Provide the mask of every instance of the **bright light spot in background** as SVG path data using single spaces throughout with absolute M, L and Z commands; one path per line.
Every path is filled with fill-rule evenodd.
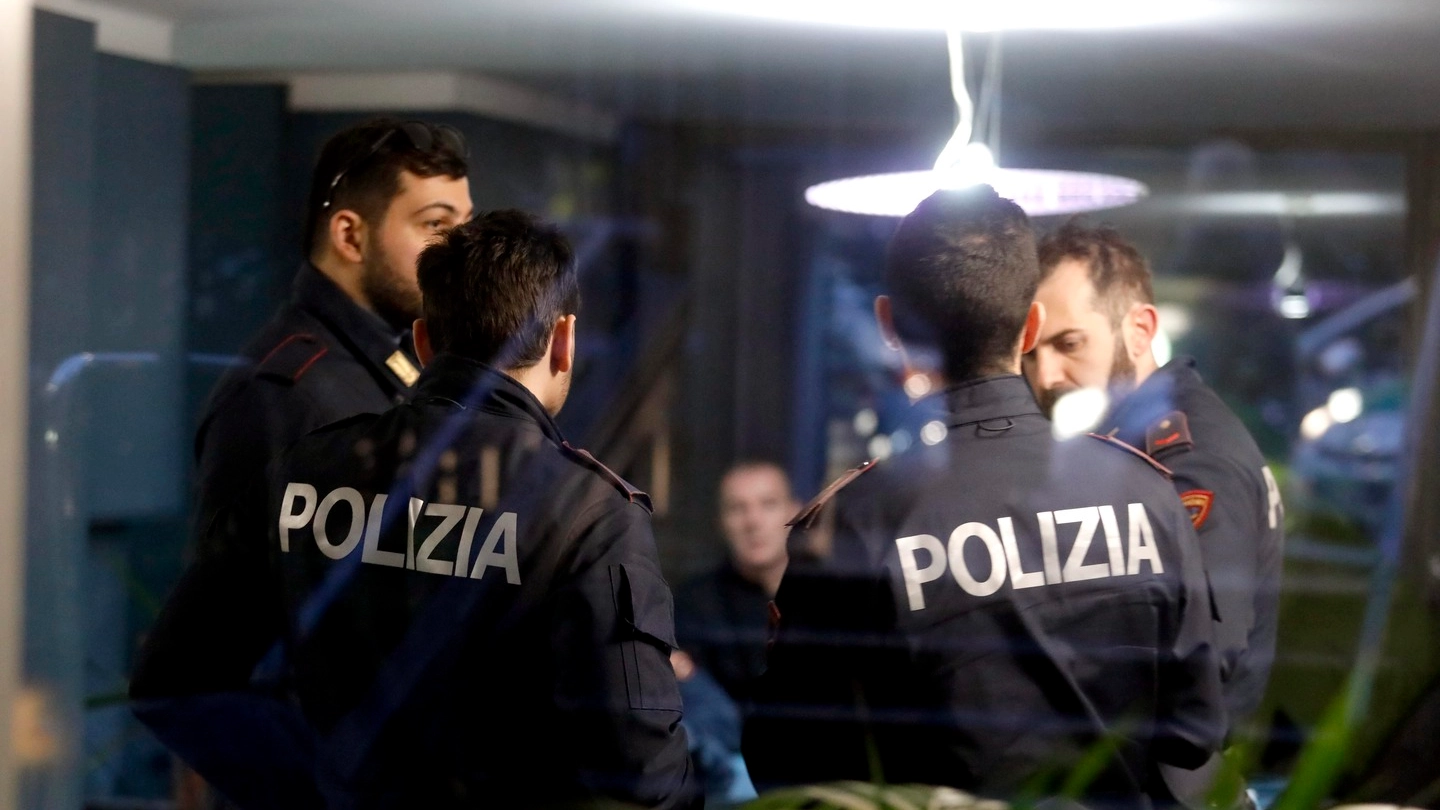
M 909 432 L 901 428 L 890 435 L 893 452 L 898 453 L 902 453 L 909 449 L 912 445 L 913 441 Z
M 1354 387 L 1339 389 L 1332 392 L 1328 398 L 1326 408 L 1330 417 L 1337 423 L 1347 423 L 1359 417 L 1363 412 L 1363 396 L 1360 390 Z
M 1190 311 L 1185 307 L 1174 304 L 1159 304 L 1157 307 L 1159 324 L 1162 330 L 1174 339 L 1178 339 L 1188 334 L 1193 325 Z
M 888 458 L 892 455 L 893 449 L 893 445 L 890 437 L 880 434 L 873 437 L 867 445 L 867 453 L 872 459 L 879 460 L 883 460 Z
M 1031 216 L 1062 215 L 1117 207 L 1134 203 L 1148 194 L 1148 187 L 1133 179 L 1101 174 L 1052 170 L 999 168 L 977 174 L 968 174 L 963 169 L 911 171 L 853 177 L 817 184 L 806 189 L 805 200 L 816 207 L 862 215 L 902 217 L 910 213 L 923 200 L 941 188 L 956 189 L 987 181 L 1000 196 L 1013 200 Z
M 862 437 L 867 437 L 875 433 L 878 426 L 878 417 L 875 411 L 869 408 L 865 408 L 856 413 L 853 422 L 853 426 L 856 434 Z
M 1152 351 L 1156 364 L 1162 367 L 1171 361 L 1173 354 L 1173 345 L 1166 329 L 1160 328 L 1152 339 Z
M 1348 336 L 1337 340 L 1325 348 L 1318 357 L 1319 366 L 1325 374 L 1333 377 L 1340 375 L 1361 365 L 1364 361 L 1364 348 L 1358 339 L 1352 336 Z
M 1334 423 L 1326 406 L 1321 406 L 1310 411 L 1302 420 L 1300 427 L 1301 437 L 1308 441 L 1315 441 L 1322 437 Z
M 930 393 L 932 386 L 930 379 L 925 374 L 911 374 L 904 381 L 903 387 L 907 395 L 913 400 L 921 399 Z
M 948 427 L 941 421 L 935 420 L 925 424 L 920 431 L 921 440 L 927 445 L 933 446 L 945 440 L 948 433 Z
M 1280 315 L 1288 319 L 1301 319 L 1308 318 L 1311 313 L 1311 307 L 1307 297 L 1303 294 L 1286 294 L 1279 299 L 1277 307 Z
M 1109 404 L 1108 396 L 1103 390 L 1092 388 L 1081 388 L 1064 395 L 1056 402 L 1052 417 L 1052 429 L 1056 439 L 1068 439 L 1088 432 L 1098 425 Z
M 1147 212 L 1154 214 L 1223 217 L 1339 217 L 1398 216 L 1406 212 L 1406 201 L 1403 193 L 1364 191 L 1247 191 L 1243 192 L 1196 192 L 1158 196 L 1151 199 L 1147 205 Z
M 880 3 L 869 0 L 680 0 L 685 5 L 697 10 L 790 22 L 892 30 L 943 30 L 953 19 L 966 31 L 983 31 L 1041 29 L 1080 30 L 1132 28 L 1200 21 L 1213 21 L 1239 17 L 1245 10 L 1238 0 L 1196 0 L 1168 3 L 1151 0 L 1094 0 L 1085 3 L 1072 0 L 896 0 Z

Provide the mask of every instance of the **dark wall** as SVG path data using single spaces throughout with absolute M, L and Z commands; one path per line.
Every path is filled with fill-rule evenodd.
M 44 691 L 62 746 L 52 763 L 25 775 L 24 806 L 74 808 L 88 795 L 109 795 L 119 782 L 119 755 L 137 736 L 127 710 L 104 696 L 123 692 L 133 635 L 130 617 L 136 583 L 129 573 L 132 547 L 163 548 L 178 562 L 184 491 L 182 398 L 188 175 L 188 76 L 185 71 L 96 53 L 93 24 L 39 11 L 35 16 L 31 326 L 30 344 L 31 436 L 26 588 L 26 680 Z M 119 544 L 115 529 L 137 519 L 147 521 L 146 530 Z
M 285 87 L 276 85 L 202 85 L 191 88 L 189 247 L 189 301 L 186 337 L 188 353 L 186 392 L 187 436 L 193 436 L 204 402 L 225 368 L 225 358 L 234 355 L 288 295 L 290 279 L 299 257 L 282 239 L 288 228 L 282 207 L 285 157 L 284 145 L 288 124 Z
M 88 474 L 91 505 L 96 516 L 112 519 L 183 513 L 184 482 L 183 360 L 188 292 L 186 265 L 189 186 L 189 79 L 185 70 L 102 54 L 97 58 L 94 218 L 94 238 L 88 288 L 93 307 L 87 321 L 91 352 L 143 354 L 143 363 L 97 364 L 88 390 L 95 419 L 90 438 Z

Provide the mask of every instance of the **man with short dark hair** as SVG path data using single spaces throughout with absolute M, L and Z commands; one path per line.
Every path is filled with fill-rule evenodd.
M 765 647 L 768 636 L 768 606 L 780 584 L 787 562 L 787 523 L 799 508 L 786 472 L 776 463 L 764 461 L 744 461 L 729 468 L 719 486 L 719 518 L 729 557 L 718 568 L 691 579 L 677 593 L 677 633 L 684 653 L 714 678 L 734 701 L 745 704 L 765 665 Z
M 307 431 L 358 413 L 379 413 L 409 396 L 418 373 L 409 337 L 410 324 L 421 314 L 415 263 L 420 252 L 437 234 L 469 218 L 472 212 L 465 141 L 454 128 L 382 117 L 334 134 L 322 148 L 313 172 L 305 216 L 305 261 L 295 276 L 292 297 L 242 350 L 243 364 L 229 370 L 210 395 L 196 434 L 197 490 L 194 524 L 197 540 L 228 499 L 262 476 L 267 462 Z
M 563 407 L 575 362 L 575 316 L 580 298 L 572 248 L 554 227 L 519 212 L 491 212 L 446 233 L 418 261 L 424 317 L 413 325 L 418 358 L 425 364 L 412 400 L 380 415 L 359 415 L 315 431 L 297 443 L 274 465 L 264 488 L 219 515 L 203 549 L 155 626 L 131 683 L 138 713 L 188 763 L 245 806 L 306 806 L 274 790 L 262 778 L 302 781 L 286 770 L 284 761 L 266 771 L 251 767 L 252 740 L 285 741 L 313 734 L 313 754 L 290 763 L 290 772 L 309 769 L 328 807 L 427 808 L 550 806 L 612 799 L 646 807 L 686 807 L 693 800 L 679 692 L 667 656 L 675 648 L 671 595 L 661 576 L 649 521 L 649 499 L 589 455 L 568 445 L 552 417 Z M 261 665 L 285 674 L 303 721 L 248 687 L 252 670 Z M 196 728 L 208 707 L 239 701 L 256 708 L 233 726 Z M 275 716 L 268 728 L 249 718 Z
M 797 516 L 788 568 L 776 599 L 777 629 L 756 712 L 745 727 L 744 751 L 757 785 L 847 779 L 954 786 L 996 798 L 1026 800 L 1071 790 L 1102 804 L 1136 806 L 1169 798 L 1156 773 L 1161 764 L 1198 767 L 1218 748 L 1224 725 L 1205 582 L 1193 529 L 1161 472 L 1138 452 L 1108 440 L 1085 437 L 1057 442 L 1019 371 L 1019 356 L 1035 344 L 1045 313 L 1032 299 L 1039 274 L 1031 226 L 1020 207 L 984 186 L 933 194 L 902 222 L 891 243 L 885 270 L 886 295 L 875 301 L 880 330 L 907 370 L 907 390 L 937 392 L 921 401 L 934 442 L 859 468 L 837 482 Z M 828 501 L 835 500 L 831 543 L 816 543 L 812 536 Z M 940 364 L 927 368 L 923 349 L 938 349 Z
M 1191 358 L 1178 358 L 1159 368 L 1150 346 L 1159 328 L 1149 266 L 1142 254 L 1111 227 L 1089 227 L 1072 220 L 1040 242 L 1039 252 L 1042 276 L 1036 299 L 1046 307 L 1047 320 L 1034 350 L 1024 358 L 1024 369 L 1039 400 L 1048 412 L 1063 395 L 1083 387 L 1107 391 L 1113 403 L 1098 429 L 1146 451 L 1174 472 L 1174 485 L 1198 532 L 1219 619 L 1215 626 L 1225 698 L 1232 728 L 1240 729 L 1260 705 L 1274 658 L 1283 547 L 1283 506 L 1275 479 L 1246 427 L 1200 377 Z M 1190 790 L 1198 802 L 1205 789 Z

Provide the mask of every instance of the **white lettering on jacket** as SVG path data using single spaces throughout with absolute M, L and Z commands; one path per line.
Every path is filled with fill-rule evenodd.
M 512 511 L 492 515 L 481 547 L 472 564 L 470 557 L 476 533 L 485 515 L 483 509 L 410 498 L 406 506 L 405 551 L 380 549 L 382 517 L 389 495 L 381 493 L 367 500 L 354 488 L 340 487 L 321 497 L 313 485 L 291 481 L 284 490 L 277 522 L 280 551 L 290 553 L 292 533 L 309 529 L 320 552 L 329 559 L 340 560 L 360 549 L 361 563 L 399 568 L 437 575 L 480 579 L 493 568 L 503 572 L 507 584 L 521 584 L 517 547 L 518 515 Z M 460 532 L 454 557 L 447 559 L 437 556 L 442 543 L 459 528 Z M 439 519 L 428 531 L 419 525 L 424 518 Z
M 1142 562 L 1154 576 L 1165 572 L 1147 510 L 1142 503 L 1130 503 L 1126 508 L 1128 534 L 1122 535 L 1116 507 L 1109 505 L 1039 512 L 1033 525 L 1039 540 L 1039 559 L 1035 559 L 1034 544 L 1025 547 L 1032 555 L 1025 560 L 1012 517 L 1000 517 L 993 526 L 983 522 L 966 522 L 953 530 L 944 544 L 937 536 L 926 534 L 897 538 L 895 542 L 909 606 L 913 612 L 926 608 L 924 585 L 940 580 L 948 570 L 956 584 L 971 596 L 986 597 L 997 593 L 1008 581 L 1013 590 L 1051 586 L 1058 584 L 1141 574 Z M 981 564 L 972 569 L 966 558 L 966 548 L 972 545 L 982 548 L 989 561 L 988 568 Z M 1103 535 L 1104 556 L 1091 549 L 1100 545 L 1096 534 Z M 1061 536 L 1070 542 L 1062 557 Z M 282 525 L 288 513 L 282 510 Z

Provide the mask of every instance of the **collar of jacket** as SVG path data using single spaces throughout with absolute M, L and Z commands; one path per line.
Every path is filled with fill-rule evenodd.
M 1010 374 L 985 377 L 950 386 L 941 393 L 951 427 L 984 422 L 1003 418 L 1042 414 L 1029 385 L 1022 376 Z
M 396 350 L 403 351 L 408 360 L 416 366 L 410 346 L 408 330 L 398 331 L 378 315 L 358 305 L 322 272 L 308 261 L 297 271 L 292 290 L 292 301 L 296 306 L 320 319 L 348 348 L 392 384 L 397 392 L 409 391 L 410 387 L 386 364 Z
M 537 423 L 547 437 L 558 445 L 566 441 L 553 418 L 529 390 L 510 376 L 491 366 L 453 354 L 440 354 L 425 367 L 417 384 L 414 401 L 435 400 L 448 402 L 463 408 L 527 419 Z
M 1120 440 L 1137 447 L 1144 448 L 1149 427 L 1164 416 L 1176 410 L 1181 410 L 1181 391 L 1200 382 L 1194 358 L 1181 356 L 1176 358 L 1154 372 L 1135 390 L 1116 403 L 1103 422 L 1103 433 L 1110 433 Z

